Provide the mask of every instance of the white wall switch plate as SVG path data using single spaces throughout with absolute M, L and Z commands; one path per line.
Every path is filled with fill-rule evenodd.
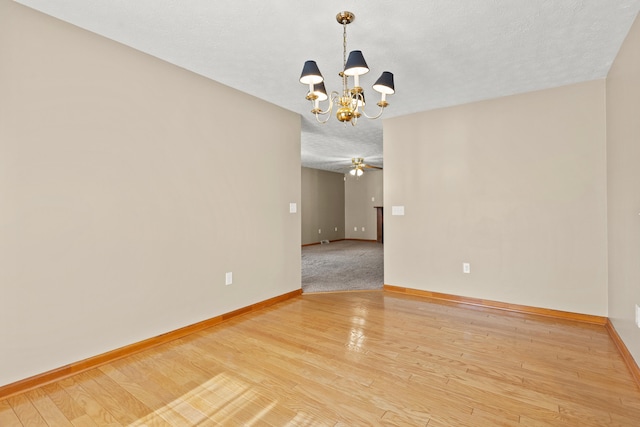
M 365 231 L 365 227 L 363 227 L 361 229 L 363 233 Z
M 463 263 L 463 273 L 468 274 L 470 273 L 470 263 Z
M 290 203 L 289 210 L 290 213 L 296 213 L 297 211 L 297 204 L 295 203 Z
M 225 285 L 231 285 L 233 280 L 232 277 L 232 272 L 226 272 L 225 277 Z
M 321 234 L 322 233 L 321 229 L 318 229 L 318 233 Z
M 337 232 L 338 231 L 338 227 L 335 227 L 334 230 L 335 231 Z
M 392 215 L 397 215 L 402 216 L 405 214 L 404 211 L 404 206 L 392 206 Z
M 357 227 L 354 227 L 354 231 L 357 231 Z
M 635 306 L 635 321 L 638 328 L 640 328 L 640 307 L 637 303 Z

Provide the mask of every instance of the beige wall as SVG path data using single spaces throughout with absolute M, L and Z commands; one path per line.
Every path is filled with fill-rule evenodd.
M 640 330 L 634 323 L 635 304 L 640 305 L 640 99 L 640 22 L 637 18 L 608 75 L 606 87 L 607 95 L 607 174 L 609 265 L 609 316 L 615 328 L 636 360 L 640 365 Z
M 383 206 L 383 171 L 379 170 L 366 169 L 364 174 L 357 178 L 347 174 L 345 185 L 345 216 L 346 238 L 353 239 L 376 240 L 377 236 L 377 214 L 374 206 Z
M 301 174 L 302 190 L 301 196 L 302 204 L 301 210 L 302 222 L 302 244 L 318 243 L 322 240 L 335 240 L 344 239 L 345 233 L 345 183 L 343 174 L 308 168 L 302 168 Z
M 601 80 L 390 119 L 384 122 L 385 268 L 385 283 L 393 285 L 546 308 L 607 316 L 606 175 L 605 81 Z M 393 205 L 405 207 L 405 216 L 390 216 Z M 471 263 L 471 274 L 462 274 L 462 262 Z
M 0 0 L 0 344 L 0 385 L 8 383 L 144 339 L 300 288 L 300 214 L 289 214 L 289 202 L 300 203 L 300 121 L 299 116 L 103 38 L 38 13 L 7 0 Z M 225 287 L 225 272 L 233 272 L 234 284 Z
M 357 179 L 349 175 L 307 168 L 302 168 L 302 244 L 316 243 L 322 240 L 357 239 L 376 240 L 376 212 L 373 206 L 382 206 L 383 200 L 383 172 L 378 170 L 367 170 L 364 175 Z

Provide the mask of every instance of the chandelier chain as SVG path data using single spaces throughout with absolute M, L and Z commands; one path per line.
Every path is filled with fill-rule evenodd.
M 347 22 L 343 20 L 343 68 L 341 73 L 343 82 L 343 93 L 346 93 L 342 96 L 346 96 L 347 86 L 347 77 L 344 73 L 344 69 L 346 68 L 347 54 L 346 56 L 347 48 Z
M 346 41 L 346 23 L 343 23 L 343 71 L 346 64 L 346 49 L 347 45 Z

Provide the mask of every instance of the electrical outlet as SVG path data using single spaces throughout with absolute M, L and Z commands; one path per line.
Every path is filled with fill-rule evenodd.
M 354 231 L 357 231 L 357 227 L 354 227 Z
M 361 229 L 363 233 L 365 231 L 365 227 L 363 227 Z
M 225 285 L 231 285 L 233 281 L 232 276 L 232 272 L 226 272 L 225 277 Z
M 334 230 L 335 231 L 337 232 L 338 231 L 338 227 L 335 227 Z
M 318 229 L 318 233 L 321 234 L 322 233 L 321 229 Z
M 470 263 L 463 263 L 463 273 L 468 274 L 470 273 Z

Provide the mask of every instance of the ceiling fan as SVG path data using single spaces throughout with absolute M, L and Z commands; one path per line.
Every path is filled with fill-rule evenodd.
M 369 165 L 364 163 L 364 159 L 362 158 L 352 158 L 352 168 L 349 173 L 354 176 L 358 177 L 363 175 L 364 171 L 365 168 L 376 169 L 382 170 L 381 169 L 383 168 L 381 167 Z

